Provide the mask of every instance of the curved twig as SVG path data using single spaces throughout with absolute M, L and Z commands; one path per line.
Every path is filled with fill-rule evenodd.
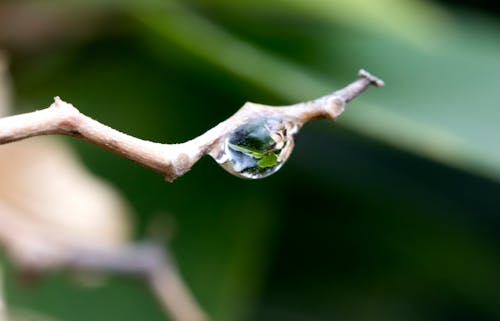
M 343 88 L 330 94 L 311 101 L 288 106 L 275 107 L 248 102 L 237 112 L 229 118 L 196 138 L 181 144 L 163 144 L 151 142 L 127 135 L 100 123 L 81 113 L 72 105 L 56 97 L 53 104 L 48 108 L 39 111 L 7 117 L 0 119 L 0 145 L 34 136 L 52 134 L 59 134 L 73 136 L 91 142 L 163 174 L 168 181 L 172 181 L 185 173 L 204 155 L 209 155 L 216 159 L 221 149 L 221 140 L 241 125 L 256 117 L 278 117 L 292 122 L 299 127 L 309 120 L 321 118 L 336 119 L 344 110 L 345 105 L 361 93 L 371 84 L 382 87 L 383 81 L 361 69 L 359 73 L 359 78 Z

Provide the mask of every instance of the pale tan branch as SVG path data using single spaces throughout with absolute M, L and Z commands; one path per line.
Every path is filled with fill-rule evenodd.
M 155 170 L 161 173 L 166 173 L 172 171 L 171 167 L 172 160 L 167 157 L 173 154 L 169 152 L 169 146 L 139 139 L 120 132 L 98 122 L 82 114 L 73 106 L 56 97 L 54 103 L 48 108 L 42 110 L 0 119 L 0 145 L 33 136 L 52 134 L 61 134 L 80 138 L 100 146 Z
M 325 96 L 311 101 L 288 106 L 276 107 L 252 103 L 247 103 L 236 113 L 228 119 L 205 133 L 194 139 L 182 144 L 161 144 L 139 139 L 125 134 L 100 123 L 81 113 L 73 106 L 56 97 L 54 102 L 49 108 L 34 112 L 4 118 L 0 119 L 0 145 L 33 136 L 52 134 L 59 134 L 73 136 L 93 143 L 154 170 L 165 176 L 168 181 L 172 181 L 185 173 L 204 155 L 208 154 L 217 159 L 221 152 L 222 140 L 237 128 L 253 119 L 262 118 L 278 118 L 294 124 L 298 128 L 311 119 L 324 118 L 336 119 L 344 110 L 345 104 L 360 94 L 371 84 L 382 87 L 382 81 L 362 69 L 359 73 L 359 78 L 344 88 Z
M 125 274 L 126 275 L 136 275 L 144 279 L 148 284 L 151 290 L 161 305 L 165 313 L 171 315 L 174 320 L 181 321 L 206 321 L 208 318 L 192 296 L 190 291 L 179 274 L 171 257 L 164 252 L 161 248 L 153 244 L 145 244 L 147 243 L 125 247 L 120 250 L 110 251 L 100 251 L 77 248 L 70 251 L 71 254 L 65 263 L 65 267 L 75 269 L 94 270 Z
M 173 261 L 160 247 L 149 243 L 123 245 L 104 248 L 84 246 L 80 243 L 66 237 L 62 237 L 42 228 L 35 223 L 23 218 L 23 213 L 1 201 L 0 202 L 0 244 L 18 268 L 37 274 L 57 270 L 65 270 L 112 273 L 130 276 L 137 276 L 144 279 L 165 312 L 177 321 L 206 321 L 208 318 L 191 294 L 177 270 Z M 2 321 L 2 299 L 0 286 L 0 321 Z

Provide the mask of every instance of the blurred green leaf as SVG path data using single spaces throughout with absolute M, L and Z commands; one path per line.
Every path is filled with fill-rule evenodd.
M 262 0 L 245 0 L 241 1 L 219 0 L 197 0 L 206 6 L 214 6 L 223 10 L 230 10 L 244 11 L 253 10 L 262 13 L 272 11 L 277 11 L 282 13 L 291 11 L 307 17 L 323 19 L 334 24 L 344 24 L 350 27 L 373 29 L 385 35 L 395 37 L 410 44 L 425 48 L 433 45 L 439 33 L 452 28 L 452 21 L 446 12 L 436 5 L 426 1 L 416 0 L 332 0 L 279 0 L 271 2 Z

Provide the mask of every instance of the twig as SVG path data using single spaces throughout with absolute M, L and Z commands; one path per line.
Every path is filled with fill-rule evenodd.
M 71 239 L 59 237 L 50 231 L 40 228 L 37 224 L 23 218 L 22 213 L 0 200 L 0 244 L 5 248 L 8 255 L 19 268 L 35 274 L 57 270 L 94 271 L 141 277 L 145 280 L 165 312 L 171 315 L 175 321 L 204 321 L 209 319 L 194 299 L 178 272 L 172 259 L 158 246 L 147 243 L 117 246 L 105 249 L 93 247 L 85 247 Z M 0 321 L 4 321 L 2 317 L 2 298 L 0 292 Z
M 64 266 L 71 269 L 84 270 L 95 270 L 128 275 L 136 275 L 143 278 L 148 284 L 151 290 L 161 305 L 165 313 L 170 314 L 174 320 L 181 321 L 203 321 L 209 319 L 194 299 L 178 272 L 170 256 L 166 254 L 161 248 L 153 244 L 140 244 L 113 251 L 100 251 L 77 248 L 70 251 L 71 255 L 65 263 Z
M 163 174 L 168 181 L 172 181 L 187 172 L 202 156 L 207 154 L 217 159 L 223 147 L 222 141 L 231 133 L 240 126 L 255 118 L 279 118 L 294 123 L 298 128 L 310 120 L 320 118 L 336 119 L 343 111 L 346 103 L 355 98 L 371 84 L 382 86 L 384 82 L 361 69 L 358 79 L 342 89 L 312 101 L 289 106 L 275 107 L 251 103 L 247 103 L 235 114 L 223 122 L 196 138 L 181 144 L 161 144 L 143 140 L 127 135 L 100 123 L 81 113 L 73 106 L 56 97 L 54 103 L 47 109 L 0 119 L 0 145 L 34 136 L 52 134 L 59 134 L 73 136 L 91 142 Z

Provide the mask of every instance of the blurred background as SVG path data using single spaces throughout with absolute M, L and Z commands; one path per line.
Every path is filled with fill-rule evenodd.
M 356 78 L 357 69 L 364 68 L 387 81 L 383 89 L 372 88 L 352 102 L 338 122 L 319 121 L 306 125 L 299 134 L 294 153 L 282 170 L 266 180 L 248 181 L 231 176 L 207 156 L 188 173 L 171 185 L 157 174 L 92 145 L 70 138 L 64 138 L 91 173 L 112 184 L 130 205 L 135 239 L 147 238 L 153 225 L 167 226 L 171 250 L 190 289 L 214 321 L 254 320 L 309 321 L 500 320 L 500 147 L 500 12 L 495 9 L 496 1 L 350 0 L 199 0 L 131 1 L 62 0 L 58 1 L 0 1 L 0 48 L 8 58 L 14 114 L 47 107 L 56 94 L 78 107 L 82 112 L 116 129 L 152 141 L 175 143 L 193 138 L 231 115 L 246 101 L 280 105 L 312 99 L 339 88 Z M 37 311 L 60 321 L 166 320 L 144 283 L 124 278 L 112 278 L 100 287 L 85 288 L 60 273 L 48 275 L 34 286 L 23 286 L 9 260 L 3 259 L 5 298 L 11 309 Z

